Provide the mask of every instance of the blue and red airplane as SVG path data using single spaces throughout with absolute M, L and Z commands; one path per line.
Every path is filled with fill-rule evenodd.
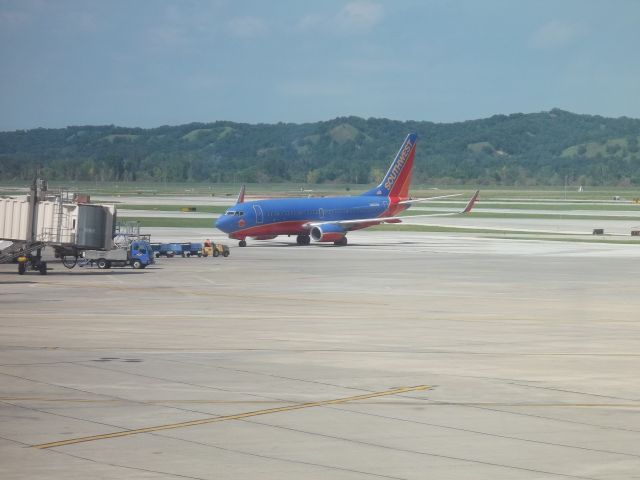
M 233 239 L 239 240 L 239 246 L 245 247 L 247 237 L 259 240 L 273 239 L 280 235 L 297 235 L 297 245 L 308 245 L 312 239 L 317 242 L 332 242 L 337 245 L 347 245 L 347 232 L 384 223 L 400 223 L 403 218 L 396 215 L 410 207 L 412 203 L 456 196 L 452 195 L 413 199 L 409 195 L 417 136 L 414 132 L 408 135 L 380 184 L 358 196 L 325 197 L 268 199 L 244 202 L 245 186 L 241 188 L 236 204 L 217 219 L 215 226 Z M 479 195 L 477 190 L 461 212 L 418 215 L 414 217 L 456 215 L 470 212 Z

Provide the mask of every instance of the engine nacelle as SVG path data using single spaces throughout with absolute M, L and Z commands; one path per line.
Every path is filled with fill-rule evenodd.
M 325 224 L 323 225 L 315 226 L 310 230 L 310 235 L 313 240 L 317 242 L 334 242 L 342 240 L 345 236 L 346 232 L 343 227 L 337 224 Z

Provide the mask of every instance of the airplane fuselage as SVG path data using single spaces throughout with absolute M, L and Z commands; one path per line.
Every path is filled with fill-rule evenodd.
M 348 220 L 363 219 L 390 216 L 395 215 L 408 208 L 408 204 L 397 205 L 392 198 L 379 196 L 342 196 L 322 198 L 315 197 L 309 198 L 286 198 L 249 201 L 231 207 L 216 221 L 216 227 L 228 234 L 232 238 L 242 240 L 247 237 L 262 238 L 272 238 L 278 235 L 309 235 L 309 224 L 314 222 L 327 223 Z M 363 225 L 362 228 L 370 225 Z

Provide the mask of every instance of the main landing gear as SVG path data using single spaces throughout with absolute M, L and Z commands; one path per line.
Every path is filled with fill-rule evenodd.
M 346 236 L 343 236 L 340 240 L 334 241 L 334 245 L 339 246 L 346 246 L 348 242 L 348 241 Z
M 247 244 L 246 240 L 240 240 L 238 245 L 240 246 L 238 247 L 246 247 L 247 245 Z
M 296 239 L 298 245 L 309 245 L 311 240 L 309 235 L 298 235 Z

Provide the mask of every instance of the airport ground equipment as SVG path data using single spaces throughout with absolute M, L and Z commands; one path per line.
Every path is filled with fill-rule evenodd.
M 218 243 L 212 243 L 212 246 L 205 246 L 203 249 L 203 256 L 206 257 L 210 256 L 217 257 L 221 255 L 224 257 L 228 257 L 230 255 L 230 251 L 228 246 L 224 244 Z
M 85 250 L 83 253 L 83 258 L 88 261 L 95 262 L 100 269 L 106 269 L 119 266 L 131 266 L 135 269 L 142 269 L 149 265 L 154 263 L 154 257 L 152 248 L 148 241 L 140 239 L 132 241 L 127 247 L 121 247 L 106 251 L 102 250 Z
M 152 243 L 151 246 L 152 249 L 156 258 L 163 256 L 170 258 L 174 257 L 176 255 L 183 255 L 183 249 L 181 244 L 173 243 Z
M 194 256 L 201 257 L 202 255 L 203 244 L 201 243 L 186 242 L 181 244 L 182 252 L 182 257 L 187 257 Z
M 82 203 L 89 198 L 81 195 L 71 196 L 67 190 L 50 191 L 46 181 L 36 177 L 33 182 L 27 195 L 19 197 L 0 198 L 0 240 L 9 242 L 8 246 L 0 251 L 0 262 L 13 262 L 22 259 L 18 264 L 19 273 L 23 273 L 30 268 L 43 274 L 47 273 L 47 264 L 42 258 L 42 250 L 46 247 L 53 248 L 56 257 L 61 258 L 65 266 L 75 265 L 75 261 L 81 252 L 88 249 L 102 249 L 107 250 L 112 249 L 116 210 L 114 205 Z

